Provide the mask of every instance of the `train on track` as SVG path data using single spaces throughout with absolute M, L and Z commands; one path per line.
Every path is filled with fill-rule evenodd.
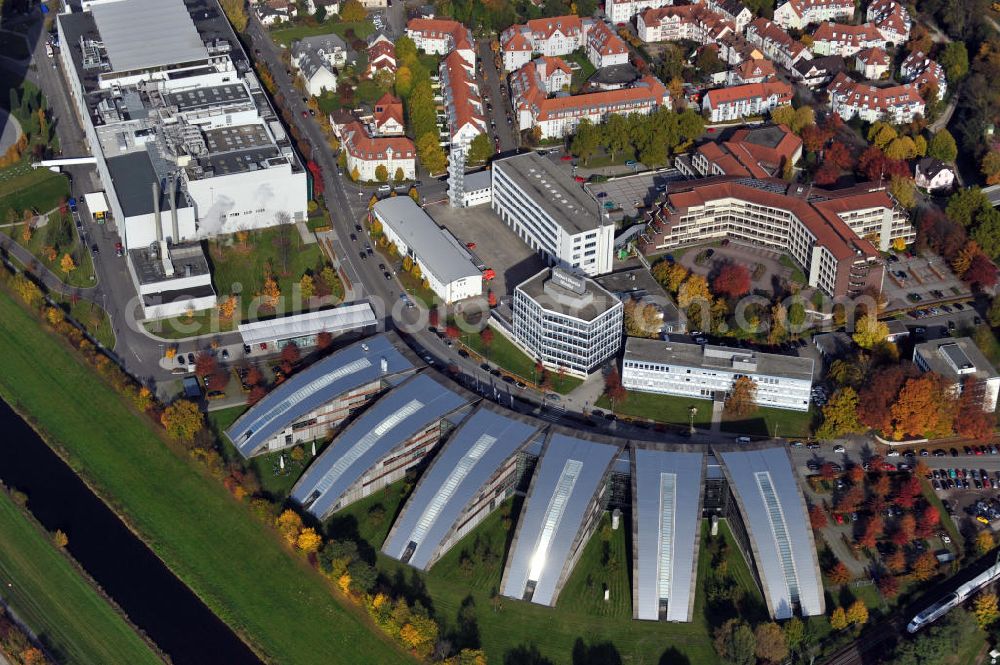
M 912 634 L 940 618 L 953 608 L 963 603 L 977 591 L 1000 578 L 1000 555 L 997 562 L 969 581 L 961 585 L 953 592 L 948 594 L 915 616 L 907 626 L 908 632 Z

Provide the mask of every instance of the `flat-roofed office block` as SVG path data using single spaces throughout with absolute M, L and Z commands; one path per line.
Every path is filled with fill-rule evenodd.
M 423 570 L 428 569 L 455 544 L 513 493 L 518 474 L 518 457 L 524 446 L 539 434 L 538 426 L 530 419 L 489 403 L 483 403 L 451 436 L 424 473 L 391 530 L 382 548 L 385 554 Z
M 325 519 L 338 510 L 402 478 L 407 470 L 417 465 L 435 448 L 443 433 L 462 420 L 467 413 L 463 408 L 476 399 L 472 394 L 432 372 L 413 376 L 380 398 L 338 434 L 330 445 L 310 466 L 292 489 L 291 497 L 317 518 Z
M 653 444 L 633 444 L 631 463 L 633 564 L 633 616 L 638 619 L 690 622 L 693 614 L 702 506 L 705 455 L 701 449 Z
M 393 332 L 373 336 L 351 345 L 291 376 L 259 401 L 231 425 L 226 435 L 244 458 L 284 448 L 324 436 L 339 425 L 354 411 L 393 382 L 401 381 L 401 376 L 414 370 L 420 363 Z
M 518 522 L 502 578 L 501 593 L 506 596 L 549 606 L 555 605 L 559 594 L 601 516 L 607 476 L 613 463 L 621 450 L 621 444 L 611 439 L 553 427 L 534 474 Z

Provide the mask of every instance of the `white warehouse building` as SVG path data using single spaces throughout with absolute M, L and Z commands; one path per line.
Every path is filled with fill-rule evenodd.
M 738 377 L 749 376 L 756 384 L 756 402 L 760 406 L 802 411 L 807 411 L 809 407 L 814 364 L 812 359 L 762 353 L 751 350 L 673 341 L 664 341 L 630 337 L 626 342 L 622 368 L 622 384 L 626 389 L 639 391 L 705 399 L 711 399 L 729 392 Z
M 370 217 L 378 220 L 387 240 L 395 245 L 401 256 L 409 256 L 420 269 L 423 276 L 427 278 L 429 287 L 447 304 L 482 295 L 482 272 L 473 261 L 470 253 L 458 241 L 455 237 L 440 227 L 408 196 L 399 196 L 384 199 L 376 203 L 371 210 Z
M 509 227 L 534 250 L 544 255 L 551 264 L 580 271 L 592 277 L 612 271 L 615 224 L 603 213 L 597 201 L 572 179 L 568 171 L 534 152 L 530 152 L 494 162 L 492 188 L 492 208 Z

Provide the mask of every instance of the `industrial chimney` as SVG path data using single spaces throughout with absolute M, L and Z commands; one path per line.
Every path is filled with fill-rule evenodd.
M 159 243 L 163 241 L 163 236 L 161 223 L 160 200 L 160 190 L 158 181 L 154 181 L 152 184 L 152 189 L 153 207 L 156 241 Z
M 172 184 L 170 188 L 171 221 L 172 225 L 172 241 L 175 245 L 180 242 L 179 225 L 176 204 L 177 197 L 180 192 L 180 178 L 175 175 L 172 179 Z

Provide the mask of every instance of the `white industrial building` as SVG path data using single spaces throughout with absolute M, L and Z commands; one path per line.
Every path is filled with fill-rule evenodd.
M 617 297 L 592 280 L 568 272 L 560 268 L 544 270 L 517 286 L 514 293 L 511 327 L 514 341 L 547 368 L 578 376 L 587 376 L 620 350 L 623 331 L 623 304 Z
M 492 208 L 507 225 L 534 250 L 544 255 L 551 264 L 573 269 L 592 276 L 612 271 L 615 224 L 604 214 L 598 202 L 575 181 L 566 169 L 533 152 L 493 162 Z
M 470 253 L 458 241 L 455 237 L 440 227 L 407 195 L 380 200 L 372 207 L 370 218 L 378 219 L 387 240 L 396 246 L 400 256 L 409 256 L 420 269 L 434 293 L 448 304 L 468 298 L 482 295 L 482 272 L 473 261 Z
M 913 355 L 913 362 L 924 371 L 931 371 L 941 376 L 951 384 L 953 393 L 957 395 L 970 385 L 982 393 L 982 408 L 989 412 L 995 412 L 1000 391 L 1000 375 L 970 337 L 946 338 L 925 342 L 915 345 Z
M 623 387 L 631 390 L 705 399 L 709 399 L 728 394 L 738 377 L 750 377 L 756 385 L 756 402 L 760 406 L 802 411 L 808 410 L 813 376 L 813 359 L 762 353 L 752 350 L 675 341 L 666 341 L 629 337 L 626 342 L 621 374 Z

